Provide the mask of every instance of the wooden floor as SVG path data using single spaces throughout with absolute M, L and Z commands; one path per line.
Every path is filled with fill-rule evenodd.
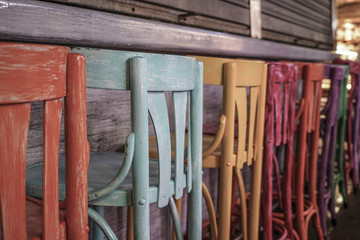
M 342 208 L 340 212 L 337 215 L 337 225 L 334 227 L 330 227 L 328 240 L 351 240 L 360 239 L 360 194 L 359 192 L 355 195 L 353 194 L 349 195 L 349 204 L 348 208 Z

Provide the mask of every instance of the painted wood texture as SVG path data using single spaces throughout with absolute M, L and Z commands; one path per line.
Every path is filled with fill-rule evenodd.
M 133 174 L 128 180 L 133 183 L 128 189 L 116 191 L 112 194 L 96 203 L 98 205 L 107 205 L 114 206 L 132 204 L 134 209 L 133 213 L 134 217 L 134 239 L 140 239 L 149 238 L 149 203 L 156 201 L 160 207 L 167 206 L 170 197 L 174 192 L 174 183 L 170 181 L 171 165 L 170 147 L 160 149 L 160 155 L 164 154 L 158 162 L 158 166 L 159 178 L 155 186 L 149 187 L 150 180 L 149 176 L 149 163 L 143 160 L 148 159 L 147 138 L 148 140 L 148 110 L 154 123 L 155 131 L 163 143 L 170 142 L 170 138 L 162 137 L 169 133 L 169 123 L 165 124 L 168 118 L 165 94 L 160 92 L 148 92 L 148 90 L 159 90 L 152 86 L 153 82 L 147 83 L 148 70 L 153 65 L 147 66 L 147 59 L 142 57 L 137 56 L 128 59 L 122 63 L 125 65 L 129 61 L 129 76 L 131 81 L 132 129 L 135 135 L 135 151 L 133 163 Z M 199 165 L 201 150 L 201 134 L 199 135 L 199 128 L 201 133 L 202 117 L 201 111 L 197 110 L 190 114 L 191 138 L 191 142 L 194 143 L 191 149 L 191 157 L 187 158 L 193 162 L 187 166 L 192 168 L 191 180 L 192 190 L 189 197 L 190 209 L 192 214 L 193 222 L 189 226 L 189 231 L 193 239 L 197 239 L 201 238 L 201 216 L 198 212 L 201 208 L 201 165 Z M 178 66 L 182 64 L 184 59 L 187 59 L 186 74 L 178 71 L 170 71 L 174 69 L 169 67 L 166 72 L 160 71 L 161 77 L 156 78 L 166 85 L 164 89 L 175 90 L 182 94 L 184 90 L 188 90 L 196 89 L 196 94 L 191 93 L 191 109 L 198 107 L 202 109 L 200 102 L 202 102 L 202 90 L 198 85 L 202 85 L 199 75 L 203 72 L 199 66 L 195 75 L 195 62 L 194 58 L 190 58 L 179 57 Z M 186 80 L 188 84 L 174 84 L 172 80 L 172 75 L 180 73 L 187 76 Z M 182 118 L 184 123 L 182 131 L 185 131 L 186 112 L 184 112 Z M 176 58 L 171 56 L 162 56 L 165 60 L 169 58 Z M 120 55 L 125 53 L 118 51 L 113 53 Z M 195 89 L 194 80 L 196 75 L 197 86 Z M 183 151 L 185 145 L 178 144 Z M 188 94 L 184 92 L 183 97 L 187 98 Z M 88 168 L 84 166 L 75 170 Z M 183 109 L 186 110 L 186 101 Z M 174 101 L 176 105 L 180 101 Z M 182 184 L 181 190 L 186 184 Z M 160 144 L 161 148 L 166 145 Z M 161 67 L 162 62 L 158 61 Z M 150 172 L 155 177 L 153 171 Z M 197 193 L 193 193 L 196 188 Z M 126 82 L 126 78 L 122 79 Z M 150 183 L 154 185 L 154 181 Z M 122 184 L 122 187 L 127 186 Z M 169 153 L 167 157 L 166 152 Z M 68 197 L 68 190 L 66 194 Z
M 329 52 L 273 42 L 224 33 L 192 28 L 140 19 L 109 13 L 33 0 L 13 0 L 2 3 L 0 10 L 1 19 L 4 27 L 0 31 L 0 39 L 7 40 L 42 42 L 70 45 L 79 45 L 95 47 L 132 49 L 189 54 L 205 54 L 223 56 L 263 58 L 282 59 L 323 60 L 333 59 L 337 56 Z M 43 14 L 45 12 L 50 14 Z
M 304 106 L 300 117 L 300 121 L 298 129 L 298 133 L 296 151 L 296 157 L 297 167 L 295 171 L 296 185 L 296 217 L 298 228 L 298 234 L 301 239 L 307 239 L 308 235 L 308 225 L 311 217 L 315 216 L 315 224 L 313 225 L 317 233 L 318 238 L 321 239 L 323 235 L 321 228 L 317 205 L 317 194 L 316 190 L 318 154 L 318 143 L 320 123 L 320 109 L 321 87 L 321 80 L 323 79 L 324 69 L 323 64 L 314 64 L 302 62 L 291 62 L 297 65 L 298 69 L 298 79 L 302 79 L 303 84 L 302 95 L 301 95 L 304 100 Z M 309 177 L 310 181 L 308 181 L 309 185 L 308 191 L 310 198 L 310 202 L 305 202 L 304 197 L 305 175 L 305 168 L 306 162 L 310 170 Z M 311 148 L 307 148 L 307 140 L 312 142 Z M 306 153 L 306 149 L 310 154 L 310 155 Z M 312 132 L 312 136 L 308 134 Z
M 278 215 L 273 214 L 273 194 L 278 195 L 280 205 L 280 209 L 283 221 L 278 221 L 276 225 L 282 226 L 280 233 L 284 233 L 287 238 L 294 239 L 293 233 L 292 204 L 292 192 L 291 185 L 293 179 L 292 174 L 294 164 L 293 147 L 295 124 L 296 85 L 297 75 L 297 68 L 295 65 L 286 63 L 268 63 L 267 89 L 266 96 L 265 134 L 264 141 L 263 184 L 263 200 L 262 204 L 263 210 L 264 239 L 273 239 L 273 222 L 276 222 Z M 282 182 L 280 179 L 280 173 L 273 174 L 273 168 L 279 165 L 280 158 L 284 159 L 283 175 Z M 285 147 L 284 156 L 276 154 L 276 147 L 281 148 L 281 144 Z M 273 190 L 274 174 L 277 181 L 277 189 Z
M 3 239 L 24 239 L 28 236 L 46 239 L 62 239 L 66 238 L 64 221 L 59 222 L 58 188 L 57 177 L 60 126 L 62 103 L 62 99 L 53 99 L 65 96 L 66 76 L 66 62 L 69 49 L 60 47 L 30 44 L 1 43 L 0 48 L 4 50 L 4 54 L 0 56 L 3 71 L 0 76 L 6 88 L 0 90 L 7 90 L 9 94 L 0 99 L 1 117 L 1 130 L 4 137 L 0 143 L 0 148 L 3 155 L 0 160 L 2 173 L 7 179 L 2 179 L 0 191 Z M 45 100 L 43 117 L 44 133 L 43 157 L 44 161 L 44 197 L 43 202 L 32 200 L 40 206 L 28 205 L 43 210 L 26 212 L 36 214 L 27 216 L 29 223 L 25 223 L 25 177 L 26 154 L 31 105 L 30 101 Z M 34 89 L 29 89 L 32 78 L 33 76 L 39 85 Z M 51 88 L 58 86 L 60 93 Z M 19 89 L 24 92 L 16 94 Z M 29 229 L 28 235 L 26 231 L 26 225 Z M 15 211 L 9 215 L 9 210 Z M 10 103 L 21 103 L 19 104 L 7 104 Z M 36 221 L 32 225 L 31 221 Z
M 43 220 L 44 222 L 43 239 L 52 239 L 56 240 L 60 239 L 59 218 L 59 205 L 57 200 L 59 199 L 58 184 L 58 159 L 59 145 L 60 125 L 63 101 L 58 99 L 44 102 L 44 149 L 43 172 Z
M 26 173 L 25 169 L 26 159 L 26 152 L 28 132 L 28 124 L 30 116 L 30 104 L 24 104 L 20 105 L 0 105 L 0 127 L 2 136 L 6 136 L 0 142 L 0 154 L 1 152 L 0 164 L 1 177 L 0 186 L 2 235 L 2 239 L 6 240 L 15 239 L 27 239 L 26 224 L 26 213 L 25 208 L 26 204 L 25 193 L 25 177 Z
M 324 235 L 327 236 L 326 215 L 327 210 L 330 210 L 332 221 L 336 221 L 335 207 L 334 179 L 334 165 L 337 134 L 338 124 L 338 115 L 340 99 L 340 92 L 343 79 L 344 81 L 345 71 L 345 67 L 330 65 L 325 65 L 325 69 L 330 68 L 330 72 L 331 86 L 328 101 L 321 113 L 327 117 L 321 121 L 321 127 L 324 131 L 320 132 L 320 136 L 323 140 L 322 155 L 320 159 L 319 172 L 319 188 L 318 192 L 319 196 L 319 209 L 320 217 L 323 228 Z
M 149 91 L 156 91 L 189 90 L 193 88 L 194 84 L 186 80 L 193 77 L 193 72 L 187 70 L 195 68 L 195 60 L 188 57 L 165 55 L 145 53 L 135 52 L 116 51 L 101 49 L 73 48 L 72 52 L 81 54 L 85 56 L 87 65 L 87 87 L 111 89 L 129 89 L 129 59 L 136 57 L 142 57 L 147 60 L 148 70 L 146 73 L 147 87 Z
M 77 54 L 68 54 L 68 60 L 67 83 L 67 95 L 65 101 L 65 115 L 66 161 L 66 201 L 67 231 L 68 239 L 81 240 L 86 240 L 88 237 L 88 214 L 87 216 L 88 200 L 87 172 L 88 168 L 90 148 L 87 139 L 86 110 L 86 87 L 85 64 L 85 60 L 84 56 Z
M 86 91 L 86 98 L 87 122 L 88 132 L 87 137 L 90 144 L 90 148 L 94 151 L 116 151 L 123 152 L 125 144 L 126 138 L 131 130 L 131 118 L 130 114 L 123 114 L 131 112 L 130 92 L 104 89 L 87 88 Z M 37 102 L 31 104 L 31 111 L 28 148 L 27 153 L 27 164 L 29 165 L 41 161 L 42 157 L 42 137 L 43 133 L 42 124 L 42 120 L 43 110 L 42 103 Z M 206 103 L 203 108 L 203 122 L 210 122 L 217 121 L 221 114 L 222 108 L 222 86 L 204 85 L 204 97 Z M 150 230 L 151 239 L 156 239 L 167 238 L 171 224 L 170 221 L 170 216 L 167 208 L 158 209 L 156 204 L 150 204 L 151 227 Z M 126 238 L 126 230 L 124 224 L 126 221 L 126 208 L 109 207 L 105 207 L 105 218 L 120 239 Z M 208 187 L 217 210 L 217 184 L 215 180 L 218 174 L 216 169 L 204 169 L 203 180 Z M 183 209 L 182 213 L 183 231 L 187 229 L 186 223 L 187 219 L 187 194 L 185 193 L 183 200 Z M 60 156 L 64 157 L 65 148 L 64 144 L 63 121 L 62 119 L 62 128 L 60 134 Z M 247 168 L 242 171 L 245 182 L 248 190 L 249 181 L 247 181 L 249 172 Z M 204 202 L 202 214 L 204 220 L 208 217 Z M 170 122 L 173 122 L 173 110 L 168 109 Z M 172 96 L 167 94 L 167 105 L 172 106 L 171 100 Z M 151 121 L 149 121 L 150 134 L 154 134 Z M 170 127 L 173 131 L 175 129 L 170 123 Z M 117 169 L 121 166 L 117 164 Z
M 252 178 L 252 192 L 250 212 L 251 217 L 250 222 L 249 234 L 244 238 L 257 239 L 258 235 L 258 221 L 260 205 L 261 171 L 262 161 L 257 159 L 262 159 L 263 124 L 265 105 L 266 77 L 266 67 L 264 67 L 264 62 L 229 59 L 225 59 L 202 57 L 197 57 L 197 60 L 202 61 L 204 65 L 204 83 L 219 85 L 223 85 L 223 113 L 226 118 L 226 126 L 221 147 L 220 174 L 219 191 L 219 239 L 230 239 L 230 233 L 231 208 L 233 171 L 240 171 L 244 163 L 250 165 L 255 161 Z M 238 138 L 236 141 L 238 151 L 234 151 L 235 111 L 236 105 L 238 112 Z M 249 131 L 246 130 L 247 126 L 245 119 L 249 119 L 250 126 Z M 250 111 L 243 107 L 247 105 L 249 101 Z M 247 92 L 246 88 L 249 88 L 249 100 L 247 100 Z M 236 157 L 235 162 L 233 157 L 234 153 Z M 242 226 L 247 226 L 244 222 Z M 246 202 L 246 199 L 240 200 Z M 254 129 L 257 129 L 255 134 Z
M 348 65 L 350 69 L 351 83 L 351 88 L 348 94 L 347 101 L 346 110 L 347 114 L 346 121 L 346 139 L 348 147 L 348 163 L 344 162 L 344 168 L 345 172 L 344 175 L 345 185 L 346 187 L 351 174 L 354 185 L 354 191 L 356 191 L 359 182 L 358 177 L 359 177 L 358 168 L 359 161 L 358 156 L 358 146 L 354 144 L 358 144 L 354 141 L 359 139 L 358 138 L 352 129 L 353 127 L 356 128 L 359 123 L 359 112 L 360 108 L 358 104 L 358 92 L 357 80 L 360 74 L 360 63 L 351 61 L 346 61 L 339 59 L 334 60 L 334 64 L 335 63 Z
M 0 101 L 4 103 L 12 103 L 34 101 L 64 97 L 66 89 L 65 85 L 66 57 L 70 48 L 56 46 L 42 45 L 10 44 L 3 41 L 0 45 L 0 57 L 2 61 L 0 63 Z

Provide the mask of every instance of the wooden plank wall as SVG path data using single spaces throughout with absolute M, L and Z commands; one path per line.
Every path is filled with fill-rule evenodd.
M 145 1 L 127 0 L 50 0 L 54 2 L 64 3 L 72 5 L 112 12 L 160 21 L 173 23 L 201 28 L 250 36 L 250 27 L 249 4 L 247 0 L 184 0 L 180 1 L 164 0 L 149 0 Z
M 286 0 L 262 0 L 261 5 L 262 38 L 282 42 L 287 42 L 305 46 L 323 49 L 332 49 L 333 42 L 332 38 L 331 5 L 331 0 L 294 0 L 290 1 Z
M 250 8 L 248 0 L 184 0 L 180 1 L 164 0 L 146 0 L 144 1 L 136 0 L 51 0 L 54 2 L 62 3 L 94 9 L 149 19 L 159 21 L 172 23 L 200 28 L 213 30 L 246 36 L 250 36 Z M 261 31 L 262 39 L 327 50 L 333 49 L 331 7 L 331 0 L 261 0 L 261 23 L 262 27 Z

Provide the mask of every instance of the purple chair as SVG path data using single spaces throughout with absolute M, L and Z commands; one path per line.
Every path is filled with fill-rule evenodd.
M 347 186 L 349 176 L 351 175 L 353 183 L 354 189 L 356 193 L 359 185 L 359 148 L 360 112 L 360 91 L 359 87 L 360 69 L 360 63 L 347 60 L 335 59 L 334 63 L 340 64 L 344 64 L 349 65 L 350 69 L 351 81 L 352 86 L 348 96 L 347 107 L 347 112 L 346 139 L 348 147 L 348 153 L 349 157 L 347 162 L 344 158 L 345 178 L 345 186 Z
M 345 66 L 333 65 L 325 65 L 324 72 L 324 79 L 331 79 L 331 87 L 329 91 L 327 103 L 321 113 L 325 118 L 321 119 L 320 136 L 323 140 L 322 153 L 320 157 L 319 166 L 318 194 L 319 210 L 320 219 L 323 231 L 324 237 L 327 237 L 326 214 L 327 207 L 330 211 L 332 216 L 332 220 L 335 221 L 335 215 L 333 191 L 333 178 L 334 158 L 336 145 L 337 135 L 338 116 L 340 96 L 341 84 L 344 79 L 345 71 Z

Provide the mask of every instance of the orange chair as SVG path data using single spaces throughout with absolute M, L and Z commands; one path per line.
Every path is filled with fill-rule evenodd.
M 321 85 L 324 74 L 324 65 L 316 63 L 292 62 L 298 66 L 298 79 L 302 79 L 302 95 L 297 118 L 301 118 L 297 131 L 297 137 L 295 161 L 295 184 L 294 193 L 295 191 L 296 212 L 295 217 L 297 221 L 297 227 L 300 239 L 304 240 L 308 239 L 308 226 L 310 219 L 314 217 L 313 224 L 319 240 L 323 238 L 318 211 L 316 191 L 317 174 L 318 152 L 318 145 L 320 121 L 320 113 Z M 305 189 L 305 182 L 308 186 L 309 199 L 305 199 L 304 193 Z
M 50 240 L 63 239 L 86 240 L 88 236 L 87 179 L 87 172 L 89 149 L 86 137 L 86 102 L 84 57 L 78 54 L 69 54 L 69 48 L 57 46 L 1 42 L 0 47 L 0 128 L 0 194 L 0 238 L 4 240 L 17 239 L 46 239 Z M 27 144 L 30 118 L 31 102 L 44 101 L 43 170 L 43 201 L 30 198 L 26 198 L 25 189 Z M 66 97 L 65 106 L 66 164 L 66 177 L 67 183 L 65 204 L 66 212 L 59 209 L 58 176 L 58 160 L 61 116 L 63 104 L 63 97 Z

